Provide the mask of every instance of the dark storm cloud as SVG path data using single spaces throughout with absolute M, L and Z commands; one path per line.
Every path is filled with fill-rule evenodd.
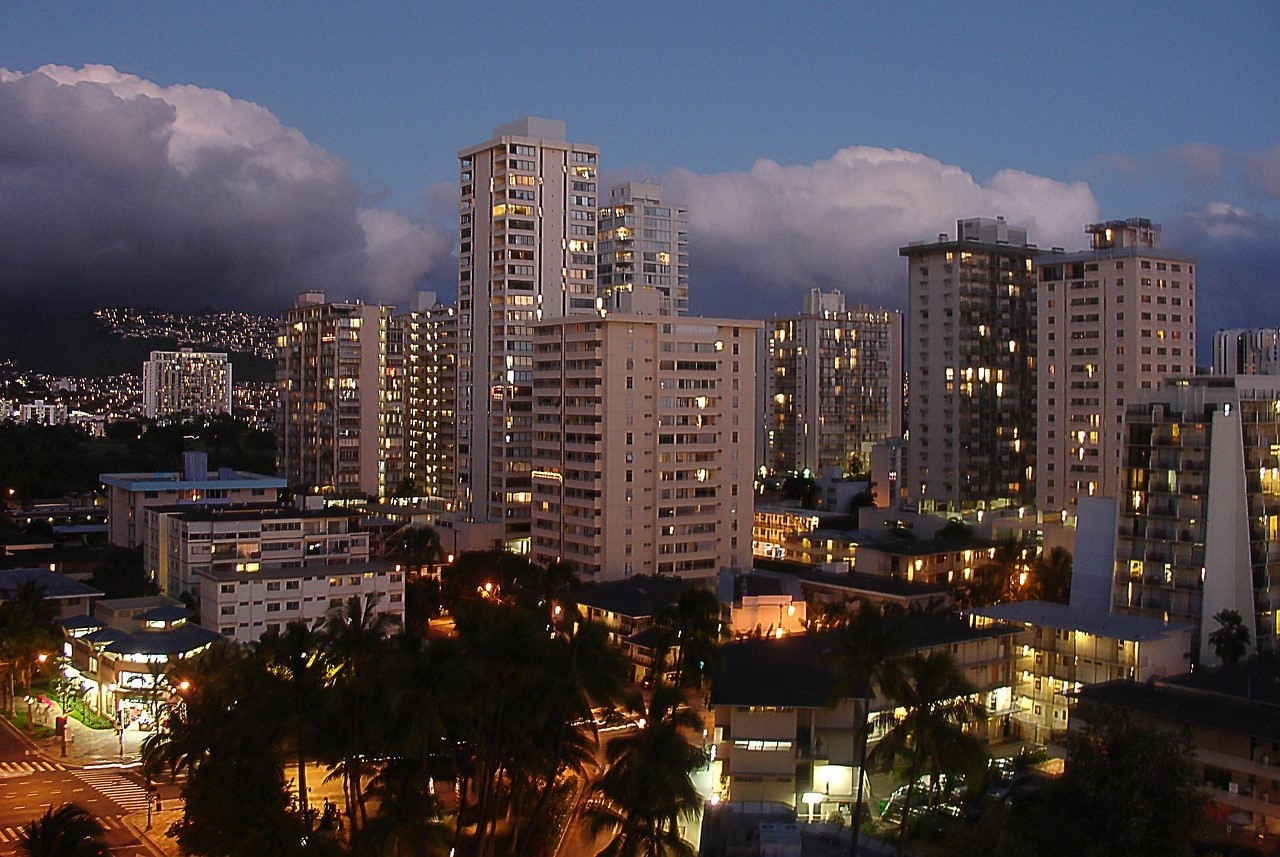
M 315 147 L 264 109 L 213 90 L 181 85 L 165 88 L 101 65 L 77 70 L 49 66 L 27 74 L 0 71 L 0 261 L 0 296 L 74 306 L 128 303 L 186 309 L 211 304 L 276 313 L 302 289 L 325 289 L 332 297 L 403 302 L 414 285 L 433 278 L 451 281 L 451 234 L 412 223 L 401 214 L 366 206 L 343 161 Z

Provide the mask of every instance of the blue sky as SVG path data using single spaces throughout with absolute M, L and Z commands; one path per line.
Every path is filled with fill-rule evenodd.
M 961 211 L 958 206 L 1023 200 L 1039 244 L 1084 243 L 1082 217 L 1150 216 L 1205 258 L 1201 273 L 1223 243 L 1275 252 L 1280 198 L 1280 5 L 1274 2 L 1017 4 L 1003 3 L 507 3 L 265 4 L 227 1 L 216 3 L 5 3 L 0 10 L 0 67 L 27 74 L 44 65 L 104 64 L 164 88 L 183 83 L 258 105 L 328 155 L 341 159 L 366 208 L 398 212 L 415 225 L 448 230 L 458 148 L 486 139 L 492 128 L 527 113 L 565 119 L 572 139 L 600 145 L 605 176 L 654 177 L 705 206 L 738 208 L 736 193 L 777 200 L 778 187 L 753 168 L 761 158 L 800 171 L 817 169 L 812 206 L 864 232 L 874 214 L 847 197 L 822 198 L 822 182 L 851 182 L 849 171 L 818 169 L 845 148 L 864 147 L 852 175 L 865 176 L 876 150 L 899 150 L 968 175 L 977 189 L 930 205 L 928 184 L 905 191 L 921 208 L 875 242 L 844 246 L 850 258 L 796 273 L 795 283 L 763 282 L 749 270 L 734 270 L 732 238 L 717 234 L 709 211 L 691 211 L 694 258 L 693 308 L 721 313 L 737 280 L 776 300 L 772 312 L 798 307 L 794 289 L 838 286 L 873 303 L 894 303 L 895 242 L 953 229 L 955 216 L 1021 212 Z M 437 234 L 416 277 L 447 291 Z M 779 234 L 766 212 L 748 221 L 755 243 Z M 769 267 L 776 279 L 812 254 L 797 247 Z M 1220 317 L 1231 317 L 1238 269 L 1221 294 Z M 991 185 L 1001 171 L 1017 171 L 1017 190 Z M 1073 204 L 1055 206 L 1054 189 L 1073 189 Z

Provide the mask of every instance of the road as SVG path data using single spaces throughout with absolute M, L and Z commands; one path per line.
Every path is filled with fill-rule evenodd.
M 152 854 L 122 822 L 124 816 L 146 809 L 146 791 L 142 785 L 116 768 L 72 769 L 38 755 L 5 723 L 0 725 L 0 855 L 17 854 L 16 840 L 21 827 L 40 816 L 50 807 L 73 801 L 80 804 L 100 821 L 106 829 L 105 840 L 115 854 L 130 857 Z

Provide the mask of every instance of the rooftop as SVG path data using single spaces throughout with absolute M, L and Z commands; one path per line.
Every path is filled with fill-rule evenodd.
M 1280 741 L 1280 715 L 1274 702 L 1244 698 L 1225 698 L 1193 692 L 1173 682 L 1134 683 L 1124 679 L 1082 688 L 1073 695 L 1082 702 L 1138 711 L 1166 721 L 1246 735 L 1266 741 Z
M 1157 618 L 1113 613 L 1098 615 L 1079 610 L 1073 610 L 1069 605 L 1043 601 L 1024 601 L 976 608 L 971 611 L 974 615 L 1002 621 L 1033 625 L 1061 630 L 1078 630 L 1097 637 L 1141 642 L 1162 639 L 1189 629 L 1190 625 L 1165 621 Z
M 287 484 L 286 480 L 276 477 L 225 468 L 209 472 L 204 479 L 186 479 L 181 471 L 146 472 L 136 473 L 99 473 L 99 481 L 106 485 L 133 492 L 146 491 L 168 491 L 207 488 L 215 489 L 242 488 L 269 488 L 284 489 Z
M 44 568 L 0 569 L 0 601 L 6 598 L 25 583 L 31 582 L 44 589 L 44 598 L 56 600 L 72 598 L 101 597 L 104 593 L 79 581 Z
M 635 617 L 647 617 L 655 615 L 662 608 L 677 602 L 680 596 L 691 584 L 681 578 L 656 576 L 634 576 L 624 580 L 603 582 L 590 585 L 574 597 L 577 604 L 621 615 Z

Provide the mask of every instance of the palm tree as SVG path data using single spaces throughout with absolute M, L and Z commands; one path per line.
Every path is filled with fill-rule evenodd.
M 556 680 L 548 692 L 548 698 L 556 701 L 549 712 L 550 724 L 555 733 L 542 777 L 542 787 L 525 829 L 526 834 L 513 852 L 521 855 L 528 850 L 532 836 L 543 819 L 559 773 L 568 761 L 579 773 L 594 756 L 591 752 L 598 738 L 592 713 L 593 706 L 609 706 L 623 699 L 627 661 L 621 652 L 609 643 L 609 631 L 604 625 L 583 621 L 560 642 L 551 671 Z
M 7 685 L 9 716 L 14 716 L 16 696 L 16 677 L 21 676 L 23 687 L 29 687 L 31 670 L 41 650 L 47 650 L 53 645 L 52 624 L 57 609 L 45 597 L 45 588 L 34 581 L 27 580 L 10 590 L 0 591 L 0 662 L 7 667 L 8 681 Z
M 390 538 L 388 546 L 388 556 L 398 559 L 411 570 L 418 571 L 423 567 L 443 562 L 446 556 L 438 533 L 432 526 L 406 526 Z
M 888 770 L 896 760 L 906 761 L 908 782 L 899 834 L 898 854 L 903 855 L 912 797 L 918 779 L 924 771 L 929 774 L 931 791 L 938 786 L 938 775 L 945 770 L 965 772 L 976 778 L 985 761 L 981 743 L 964 728 L 985 718 L 985 709 L 971 698 L 975 691 L 948 653 L 931 652 L 927 654 L 917 653 L 904 662 L 902 675 L 884 688 L 890 699 L 906 711 L 905 716 L 896 722 L 870 752 L 868 762 L 875 769 Z
M 677 687 L 701 686 L 705 674 L 713 667 L 718 655 L 718 644 L 729 635 L 721 619 L 720 603 L 715 593 L 700 587 L 690 587 L 683 592 L 675 605 L 663 611 L 657 618 L 657 623 L 675 631 L 678 652 L 675 667 Z M 655 665 L 655 673 L 660 673 L 663 665 L 660 659 Z
M 92 857 L 111 854 L 101 839 L 105 829 L 87 810 L 75 803 L 68 803 L 55 807 L 49 807 L 41 818 L 33 820 L 18 833 L 18 852 L 31 857 Z
M 1055 547 L 1050 551 L 1037 557 L 1032 566 L 1033 593 L 1038 599 L 1060 603 L 1068 603 L 1070 595 L 1073 559 L 1070 552 L 1061 547 Z
M 369 819 L 362 782 L 362 768 L 366 747 L 365 709 L 370 706 L 380 663 L 387 651 L 387 638 L 399 623 L 393 614 L 375 610 L 378 600 L 377 595 L 369 595 L 362 601 L 353 595 L 341 608 L 330 611 L 323 627 L 326 654 L 332 678 L 338 691 L 335 700 L 341 707 L 338 719 L 344 722 L 346 739 L 340 766 L 344 782 L 348 816 L 353 833 Z
M 857 611 L 844 622 L 836 636 L 837 644 L 831 655 L 837 679 L 833 689 L 833 701 L 849 698 L 861 699 L 857 709 L 858 722 L 855 733 L 859 742 L 858 781 L 852 826 L 853 832 L 850 854 L 856 857 L 861 824 L 869 738 L 869 718 L 871 702 L 875 695 L 875 687 L 895 687 L 900 679 L 899 658 L 906 646 L 905 633 L 902 616 L 897 612 L 888 615 L 871 602 L 862 602 Z
M 606 752 L 608 770 L 591 788 L 592 799 L 583 816 L 593 837 L 610 830 L 612 837 L 597 857 L 692 857 L 696 853 L 690 844 L 679 836 L 679 823 L 695 818 L 703 802 L 691 777 L 708 762 L 705 752 L 687 740 L 682 730 L 701 728 L 701 720 L 684 705 L 679 689 L 657 682 L 641 729 L 611 741 Z
M 1215 655 L 1226 665 L 1234 665 L 1247 653 L 1251 640 L 1251 634 L 1241 614 L 1236 610 L 1227 608 L 1220 611 L 1213 617 L 1219 627 L 1209 635 L 1208 641 L 1214 648 Z
M 292 621 L 287 624 L 283 632 L 273 628 L 263 635 L 256 645 L 255 654 L 262 659 L 264 667 L 273 680 L 271 690 L 273 707 L 279 714 L 296 763 L 299 804 L 305 818 L 308 813 L 308 794 L 306 764 L 310 749 L 317 741 L 320 723 L 315 714 L 322 704 L 326 680 L 326 672 L 321 653 L 322 641 L 315 628 L 300 621 Z

